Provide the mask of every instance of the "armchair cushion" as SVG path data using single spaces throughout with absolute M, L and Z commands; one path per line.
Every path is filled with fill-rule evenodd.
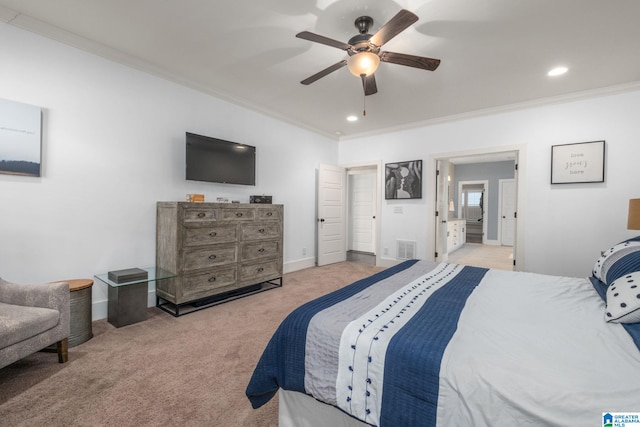
M 51 345 L 56 344 L 59 362 L 66 362 L 68 358 L 68 339 L 70 332 L 70 302 L 69 285 L 65 282 L 25 285 L 15 284 L 0 279 L 0 369 L 30 354 L 43 349 Z
M 0 348 L 4 348 L 17 343 L 46 331 L 56 326 L 60 319 L 60 312 L 53 309 L 37 307 L 28 307 L 9 304 L 0 302 Z

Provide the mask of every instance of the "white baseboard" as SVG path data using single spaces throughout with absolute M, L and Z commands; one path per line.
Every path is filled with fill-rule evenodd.
M 108 318 L 108 300 L 104 300 L 100 301 L 92 301 L 92 321 L 104 319 Z M 154 299 L 155 297 L 155 291 L 154 293 Z
M 307 258 L 286 263 L 283 266 L 284 274 L 307 268 L 316 266 L 316 262 L 315 257 L 311 258 Z

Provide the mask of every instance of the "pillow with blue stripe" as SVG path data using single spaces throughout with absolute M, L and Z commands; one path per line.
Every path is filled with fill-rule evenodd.
M 615 323 L 635 323 L 640 322 L 640 270 L 623 276 L 613 281 L 607 289 L 606 296 L 606 300 L 605 321 Z
M 604 252 L 602 256 L 596 261 L 593 271 L 593 276 L 607 285 L 611 285 L 616 279 L 633 272 L 640 271 L 640 235 L 638 237 L 624 241 L 616 245 Z

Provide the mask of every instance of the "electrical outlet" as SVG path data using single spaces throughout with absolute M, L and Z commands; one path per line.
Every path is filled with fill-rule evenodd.
M 386 256 L 390 255 L 389 254 L 389 249 L 387 248 L 383 248 L 383 254 Z
M 302 249 L 302 256 L 306 256 L 307 254 L 307 250 L 304 246 Z

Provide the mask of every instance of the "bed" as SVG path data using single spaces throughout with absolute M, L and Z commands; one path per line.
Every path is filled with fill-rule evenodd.
M 640 413 L 640 237 L 623 242 L 602 253 L 589 278 L 560 277 L 415 260 L 406 261 L 312 301 L 293 311 L 278 327 L 258 363 L 245 392 L 254 408 L 262 406 L 279 391 L 280 426 L 498 426 L 577 426 L 602 425 L 603 413 Z

